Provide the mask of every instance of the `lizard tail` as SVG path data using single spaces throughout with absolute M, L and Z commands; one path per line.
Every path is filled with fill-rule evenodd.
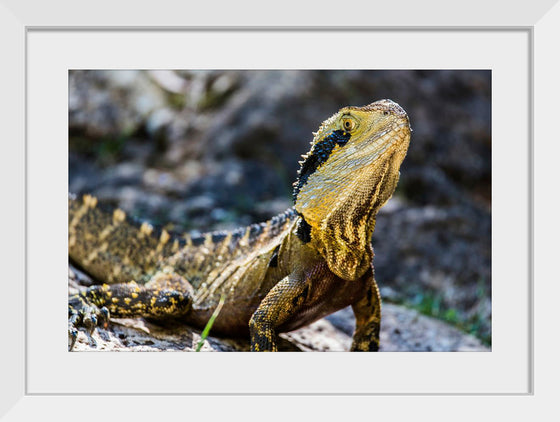
M 77 264 L 97 279 L 107 283 L 118 283 L 132 281 L 142 281 L 157 269 L 158 262 L 178 249 L 180 245 L 178 239 L 172 239 L 171 235 L 165 230 L 156 231 L 149 223 L 138 223 L 126 216 L 125 212 L 117 208 L 112 213 L 102 210 L 98 207 L 97 198 L 90 195 L 84 195 L 80 198 L 70 194 L 69 198 L 68 219 L 68 245 L 70 258 Z

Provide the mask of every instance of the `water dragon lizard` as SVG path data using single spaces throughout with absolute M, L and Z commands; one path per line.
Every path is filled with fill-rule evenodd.
M 212 327 L 214 333 L 229 336 L 249 336 L 252 351 L 277 351 L 277 333 L 294 330 L 350 305 L 357 319 L 351 347 L 351 351 L 378 351 L 382 302 L 372 266 L 373 252 L 371 241 L 378 211 L 394 193 L 399 177 L 399 169 L 408 149 L 411 131 L 407 113 L 392 100 L 381 100 L 363 107 L 345 107 L 321 124 L 311 143 L 311 149 L 303 158 L 293 190 L 293 207 L 263 223 L 228 232 L 213 232 L 195 236 L 171 234 L 164 230 L 156 230 L 149 223 L 136 224 L 119 208 L 110 213 L 101 210 L 95 197 L 69 195 L 69 258 L 100 282 L 75 295 L 69 296 L 69 350 L 73 348 L 80 327 L 90 334 L 98 324 L 107 323 L 109 317 L 181 318 L 188 325 L 203 328 L 224 296 L 225 302 Z

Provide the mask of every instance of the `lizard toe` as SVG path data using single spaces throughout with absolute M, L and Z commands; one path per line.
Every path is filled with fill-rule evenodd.
M 99 326 L 106 328 L 109 320 L 109 310 L 105 307 L 100 308 L 95 305 L 90 303 L 82 295 L 76 295 L 69 298 L 68 308 L 69 312 L 68 327 L 68 342 L 69 340 L 68 350 L 71 351 L 74 347 L 77 340 L 79 330 L 83 331 L 87 336 L 90 346 L 96 347 L 97 343 L 93 336 L 95 329 Z

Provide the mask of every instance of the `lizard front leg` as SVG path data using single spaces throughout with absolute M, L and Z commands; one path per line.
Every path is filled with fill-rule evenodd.
M 249 323 L 251 342 L 251 351 L 277 351 L 277 328 L 290 319 L 305 301 L 309 293 L 309 284 L 307 278 L 302 274 L 292 273 L 276 284 L 269 292 L 262 301 L 257 309 L 253 314 Z
M 373 271 L 371 268 L 366 274 L 366 287 L 363 294 L 352 306 L 356 319 L 356 328 L 353 337 L 351 351 L 378 351 L 379 347 L 381 312 L 381 299 L 378 287 L 373 276 Z
M 68 328 L 69 342 L 69 350 L 73 349 L 77 336 L 79 327 L 84 327 L 91 343 L 95 345 L 91 334 L 100 323 L 106 323 L 110 316 L 123 318 L 132 317 L 164 318 L 181 316 L 189 312 L 192 302 L 192 287 L 188 281 L 181 276 L 171 272 L 160 272 L 153 276 L 151 280 L 145 285 L 139 285 L 134 282 L 109 285 L 105 284 L 92 286 L 79 294 L 70 297 L 68 306 L 69 314 L 69 324 Z

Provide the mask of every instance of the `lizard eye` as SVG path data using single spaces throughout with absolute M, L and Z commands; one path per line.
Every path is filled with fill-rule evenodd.
M 356 125 L 356 123 L 353 119 L 349 118 L 344 118 L 342 121 L 342 126 L 345 131 L 350 132 L 355 129 Z

